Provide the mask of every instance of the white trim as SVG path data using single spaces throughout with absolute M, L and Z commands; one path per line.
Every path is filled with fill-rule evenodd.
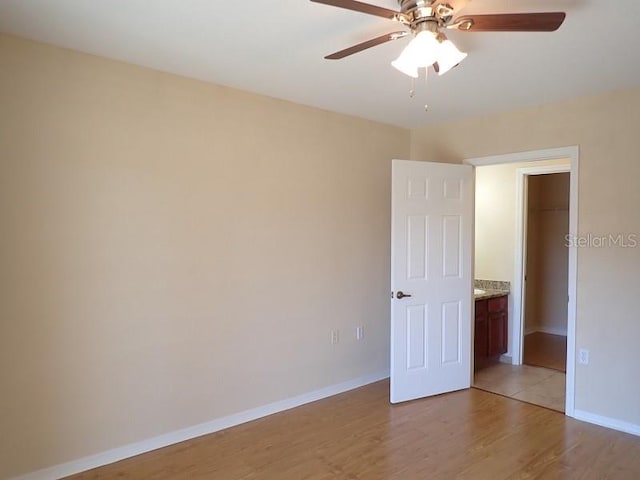
M 512 322 L 513 328 L 511 333 L 512 343 L 512 356 L 514 365 L 522 365 L 523 349 L 522 345 L 525 313 L 524 308 L 526 291 L 524 287 L 524 280 L 526 265 L 525 259 L 528 256 L 526 251 L 527 245 L 525 241 L 528 222 L 528 186 L 527 177 L 519 171 L 516 172 L 516 217 L 515 226 L 516 230 L 514 256 L 514 270 L 513 285 L 511 291 L 513 298 L 513 318 Z
M 513 364 L 512 354 L 511 356 L 508 352 L 507 354 L 502 354 L 499 359 L 499 363 Z
M 619 431 L 638 436 L 640 436 L 640 425 L 636 425 L 631 423 L 607 417 L 576 409 L 574 411 L 574 418 L 586 422 Z
M 524 152 L 517 152 L 505 154 L 467 159 L 463 160 L 463 163 L 475 166 L 483 166 L 510 163 L 516 163 L 542 161 L 569 158 L 578 158 L 579 150 L 579 146 L 572 146 Z
M 212 433 L 309 403 L 354 389 L 385 379 L 389 377 L 389 370 L 364 376 L 293 397 L 223 417 L 204 423 L 151 438 L 62 464 L 15 477 L 11 480 L 54 480 L 119 461 L 137 455 L 204 435 Z
M 475 166 L 481 166 L 511 163 L 541 161 L 557 159 L 570 159 L 570 196 L 569 233 L 578 236 L 578 207 L 579 149 L 577 145 L 550 149 L 522 152 L 467 159 L 463 160 L 463 163 Z M 575 372 L 576 350 L 575 342 L 577 310 L 577 278 L 578 252 L 577 248 L 570 248 L 569 253 L 569 267 L 568 288 L 569 300 L 568 304 L 566 391 L 565 414 L 573 418 L 575 405 Z M 517 352 L 512 352 L 514 363 L 517 359 Z M 518 349 L 520 349 L 520 339 L 518 339 Z M 516 300 L 514 294 L 514 306 Z
M 568 309 L 567 337 L 566 394 L 565 413 L 569 416 L 574 416 L 575 400 L 575 380 L 576 346 L 577 302 L 578 248 L 569 248 L 569 255 L 568 296 L 569 294 Z M 579 192 L 579 148 L 576 146 L 571 149 L 570 198 L 569 221 L 569 233 L 578 236 Z
M 476 169 L 472 168 L 472 191 L 471 195 L 472 197 L 471 233 L 471 261 L 472 271 L 471 280 L 473 284 L 470 293 L 473 299 L 471 302 L 471 333 L 469 345 L 471 362 L 470 375 L 470 385 L 474 386 L 475 366 L 474 343 L 475 335 L 475 305 L 476 305 L 474 292 L 475 284 L 475 254 L 476 250 L 475 235 L 475 227 L 476 195 Z

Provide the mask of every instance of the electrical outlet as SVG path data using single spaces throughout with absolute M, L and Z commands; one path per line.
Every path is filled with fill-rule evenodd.
M 331 344 L 338 344 L 339 342 L 339 330 L 335 329 L 337 330 L 331 330 Z
M 589 363 L 589 350 L 585 349 L 580 349 L 579 352 L 579 363 L 584 365 L 588 365 Z
M 360 326 L 356 327 L 356 339 L 358 340 L 362 340 L 364 337 L 364 331 L 363 326 Z

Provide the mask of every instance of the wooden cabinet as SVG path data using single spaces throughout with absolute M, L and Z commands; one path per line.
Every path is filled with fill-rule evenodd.
M 474 335 L 475 357 L 475 369 L 477 370 L 487 366 L 499 360 L 500 355 L 506 353 L 508 348 L 508 295 L 475 301 L 475 331 Z
M 488 356 L 488 347 L 489 343 L 488 332 L 488 323 L 487 300 L 480 300 L 475 302 L 475 333 L 474 337 L 475 353 L 475 363 L 476 369 L 480 368 L 479 364 L 483 365 Z

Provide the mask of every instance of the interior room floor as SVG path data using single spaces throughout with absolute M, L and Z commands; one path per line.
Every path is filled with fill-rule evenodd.
M 222 431 L 171 446 L 77 475 L 72 479 L 134 479 L 151 478 L 155 480 L 210 479 L 239 480 L 316 480 L 343 479 L 358 480 L 450 479 L 579 478 L 583 480 L 609 478 L 640 478 L 640 438 L 575 420 L 553 411 L 475 389 L 470 389 L 396 405 L 389 404 L 389 381 L 374 384 Z
M 475 373 L 473 385 L 477 388 L 509 397 L 562 412 L 565 410 L 565 391 L 566 377 L 565 373 L 550 369 L 525 365 L 514 365 L 499 363 L 480 370 Z
M 567 336 L 555 335 L 539 332 L 535 332 L 524 336 L 523 364 L 544 367 L 566 372 L 567 342 Z

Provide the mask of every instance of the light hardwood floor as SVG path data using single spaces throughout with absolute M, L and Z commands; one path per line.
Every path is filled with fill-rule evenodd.
M 69 478 L 79 479 L 137 479 L 304 480 L 346 479 L 350 480 L 485 479 L 640 479 L 640 438 L 580 422 L 546 409 L 474 389 L 393 406 L 388 403 L 389 383 L 384 381 L 223 431 L 162 449 Z
M 523 362 L 524 364 L 548 368 L 566 372 L 567 340 L 567 336 L 554 335 L 541 332 L 535 332 L 524 336 Z

